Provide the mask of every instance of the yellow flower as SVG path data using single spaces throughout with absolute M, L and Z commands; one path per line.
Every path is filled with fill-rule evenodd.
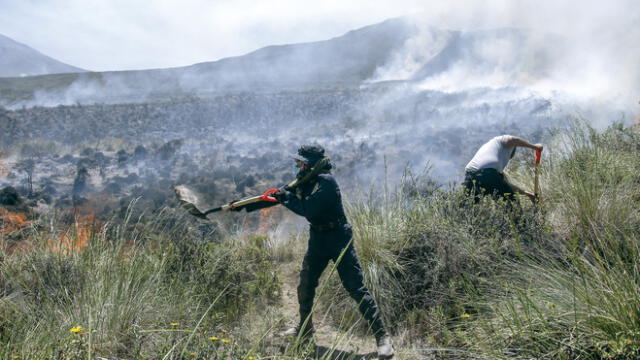
M 169 325 L 173 327 L 176 327 L 180 325 L 180 323 L 178 322 L 171 322 Z
M 83 327 L 79 325 L 78 326 L 72 327 L 70 330 L 70 332 L 75 333 L 81 333 L 83 331 Z
M 213 336 L 208 338 L 210 339 L 208 340 L 215 341 L 221 340 L 217 337 Z
M 465 313 L 461 315 L 461 318 L 466 319 L 472 318 L 471 317 L 471 315 L 466 313 Z
M 254 356 L 248 356 L 246 360 L 256 360 L 258 359 Z
M 220 331 L 225 334 L 229 333 L 229 331 L 224 329 L 221 329 Z
M 196 352 L 192 352 L 189 354 L 193 357 L 196 357 L 197 355 L 197 353 Z
M 222 342 L 226 344 L 230 343 L 231 341 L 228 339 L 221 339 L 221 343 Z

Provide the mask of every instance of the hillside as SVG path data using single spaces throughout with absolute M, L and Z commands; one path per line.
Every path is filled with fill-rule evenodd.
M 4 250 L 0 267 L 2 290 L 0 337 L 7 340 L 0 347 L 2 358 L 27 359 L 123 358 L 230 359 L 314 358 L 323 360 L 373 358 L 373 340 L 330 264 L 318 289 L 316 346 L 304 347 L 276 335 L 296 319 L 295 283 L 305 248 L 306 228 L 295 225 L 280 206 L 257 214 L 217 213 L 205 221 L 191 217 L 173 201 L 168 201 L 171 181 L 184 181 L 207 195 L 206 204 L 217 204 L 250 188 L 254 193 L 274 182 L 270 165 L 275 152 L 241 156 L 243 172 L 229 173 L 223 166 L 234 163 L 232 142 L 224 145 L 231 153 L 210 154 L 204 173 L 185 156 L 206 144 L 176 142 L 162 146 L 115 152 L 112 144 L 103 144 L 77 153 L 51 157 L 40 162 L 76 175 L 74 182 L 64 181 L 75 195 L 45 212 L 47 199 L 15 189 L 1 189 L 0 240 Z M 475 205 L 458 187 L 448 188 L 436 185 L 427 176 L 409 176 L 396 188 L 379 187 L 345 192 L 346 208 L 368 287 L 372 289 L 392 333 L 400 359 L 637 359 L 640 352 L 638 337 L 638 231 L 640 224 L 637 163 L 640 135 L 637 130 L 616 125 L 601 133 L 581 124 L 546 139 L 541 179 L 543 199 L 537 206 L 521 200 L 516 208 L 488 198 Z M 532 155 L 525 150 L 510 164 L 509 175 L 531 188 Z M 107 190 L 91 194 L 101 177 L 111 182 Z M 270 168 L 238 183 L 240 174 Z M 23 154 L 36 158 L 38 149 L 22 147 Z M 21 165 L 9 170 L 19 177 L 28 167 Z M 48 157 L 53 148 L 44 146 L 41 156 Z M 117 198 L 130 190 L 131 198 Z M 48 183 L 64 180 L 60 174 Z M 282 168 L 283 178 L 292 176 Z M 118 172 L 118 180 L 107 178 Z M 130 186 L 140 180 L 144 186 Z
M 21 77 L 60 73 L 70 73 L 85 72 L 85 70 L 66 64 L 43 54 L 33 49 L 28 46 L 15 41 L 10 38 L 0 34 L 0 78 L 5 77 Z
M 597 129 L 588 122 L 610 124 L 624 113 L 603 101 L 594 104 L 598 117 L 585 117 L 576 98 L 537 93 L 529 84 L 548 75 L 551 54 L 560 52 L 561 40 L 541 48 L 521 46 L 531 35 L 520 29 L 446 30 L 394 19 L 321 42 L 266 47 L 245 55 L 181 68 L 97 73 L 93 72 L 0 78 L 0 354 L 1 359 L 239 359 L 246 360 L 289 359 L 347 360 L 375 358 L 373 338 L 336 274 L 335 263 L 329 265 L 317 289 L 315 345 L 305 346 L 276 334 L 297 321 L 297 282 L 309 235 L 307 222 L 279 205 L 253 212 L 219 211 L 204 219 L 191 216 L 175 197 L 175 185 L 190 189 L 199 208 L 211 208 L 285 185 L 296 176 L 291 155 L 301 144 L 322 144 L 331 159 L 367 287 L 371 289 L 394 340 L 398 359 L 607 359 L 628 360 L 640 357 L 640 191 L 640 131 L 621 123 Z M 539 203 L 518 196 L 513 204 L 487 197 L 476 203 L 459 186 L 465 165 L 487 138 L 510 133 L 544 145 L 542 163 L 536 168 L 532 150 L 519 148 L 505 172 L 510 182 L 532 190 L 536 172 L 542 189 Z
M 531 36 L 524 30 L 514 29 L 475 30 L 463 32 L 428 27 L 405 18 L 398 18 L 354 30 L 335 38 L 323 41 L 265 47 L 245 55 L 178 68 L 94 73 L 57 74 L 20 78 L 0 78 L 0 105 L 8 108 L 100 103 L 140 102 L 187 96 L 245 92 L 267 93 L 288 90 L 297 90 L 357 88 L 364 84 L 389 81 L 411 84 L 438 77 L 452 70 L 471 73 L 474 77 L 501 74 L 503 79 L 501 86 L 526 86 L 522 79 L 532 80 L 543 75 L 547 65 L 543 49 L 518 46 Z

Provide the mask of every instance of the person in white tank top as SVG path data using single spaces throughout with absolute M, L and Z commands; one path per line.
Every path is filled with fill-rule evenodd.
M 503 173 L 510 160 L 514 155 L 517 147 L 523 147 L 542 151 L 544 144 L 532 144 L 521 138 L 510 135 L 503 135 L 501 136 L 496 136 L 480 147 L 474 156 L 465 167 L 465 180 L 463 184 L 467 190 L 474 195 L 476 202 L 479 200 L 479 195 L 484 194 L 496 197 L 502 197 L 509 200 L 513 200 L 515 193 L 526 195 L 530 200 L 535 201 L 535 195 L 516 186 L 508 182 L 505 178 Z

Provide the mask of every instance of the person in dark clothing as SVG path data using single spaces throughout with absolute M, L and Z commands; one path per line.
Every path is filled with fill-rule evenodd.
M 522 147 L 542 151 L 544 145 L 540 144 L 532 144 L 518 137 L 510 135 L 501 135 L 493 138 L 483 145 L 476 153 L 472 159 L 465 167 L 465 178 L 463 185 L 470 194 L 474 196 L 474 201 L 478 203 L 480 195 L 490 195 L 496 198 L 503 198 L 510 201 L 515 199 L 515 193 L 525 195 L 532 201 L 536 201 L 536 196 L 532 193 L 524 190 L 510 183 L 506 180 L 503 172 L 510 160 L 514 155 L 517 147 Z
M 299 325 L 285 332 L 284 335 L 300 336 L 305 339 L 311 339 L 313 331 L 312 311 L 316 288 L 320 277 L 330 260 L 337 264 L 337 271 L 344 287 L 359 306 L 359 310 L 368 323 L 376 338 L 379 358 L 391 358 L 394 352 L 390 338 L 386 332 L 378 307 L 370 292 L 364 285 L 363 274 L 352 240 L 352 230 L 344 211 L 339 186 L 330 172 L 332 166 L 325 157 L 323 148 L 316 145 L 307 145 L 300 148 L 294 158 L 299 169 L 298 178 L 302 178 L 319 163 L 324 166 L 318 174 L 291 191 L 285 187 L 273 195 L 280 203 L 298 215 L 306 217 L 310 224 L 310 237 L 300 273 L 300 281 L 297 289 L 300 317 Z

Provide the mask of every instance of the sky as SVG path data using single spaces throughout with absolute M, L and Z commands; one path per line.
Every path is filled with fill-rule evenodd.
M 454 0 L 440 1 L 418 0 L 327 0 L 319 1 L 297 0 L 58 0 L 0 0 L 0 33 L 65 63 L 89 70 L 102 71 L 161 68 L 183 66 L 245 54 L 265 46 L 323 40 L 342 35 L 350 30 L 399 16 L 412 16 L 427 25 L 450 29 L 494 28 L 508 26 L 529 28 L 535 31 L 554 32 L 570 38 L 574 56 L 560 61 L 560 78 L 570 72 L 576 88 L 603 89 L 623 87 L 636 90 L 640 79 L 640 10 L 636 0 Z M 583 78 L 582 71 L 590 75 Z
M 547 27 L 565 32 L 586 32 L 622 16 L 624 21 L 640 20 L 634 0 L 597 1 L 593 0 L 572 1 L 554 0 L 457 0 L 439 1 L 417 0 L 328 0 L 318 1 L 296 0 L 78 0 L 0 0 L 0 33 L 63 62 L 86 69 L 96 71 L 160 68 L 182 66 L 244 54 L 265 46 L 272 45 L 323 40 L 342 35 L 350 30 L 399 16 L 417 16 L 431 25 L 449 28 L 463 28 L 516 26 Z

